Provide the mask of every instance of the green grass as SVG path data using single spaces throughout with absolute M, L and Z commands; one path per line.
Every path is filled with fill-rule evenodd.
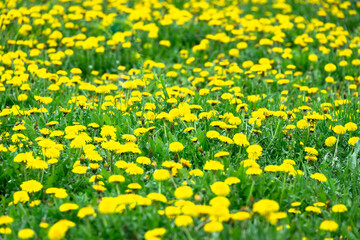
M 35 233 L 28 238 L 52 239 L 154 239 L 150 231 L 164 228 L 166 233 L 157 237 L 165 239 L 360 239 L 359 141 L 350 144 L 349 139 L 359 136 L 359 130 L 349 127 L 349 123 L 359 124 L 359 38 L 360 6 L 357 2 L 319 1 L 203 1 L 107 1 L 45 2 L 36 0 L 7 2 L 0 6 L 0 215 L 0 239 L 26 238 L 23 229 L 30 228 Z M 230 193 L 217 199 L 212 186 L 216 181 L 227 182 L 231 176 L 240 181 L 230 186 Z M 184 185 L 190 186 L 193 193 L 189 199 L 178 199 L 174 191 Z M 153 177 L 157 169 L 168 169 L 172 176 L 161 183 Z M 35 180 L 43 186 L 34 193 L 20 186 L 28 180 Z M 206 170 L 205 166 L 209 160 L 216 160 L 225 166 L 222 170 Z M 47 190 L 54 187 L 66 189 L 65 198 L 50 195 Z M 121 152 L 111 151 L 104 144 L 111 139 L 119 143 Z M 23 163 L 15 162 L 20 153 L 30 153 L 43 163 L 28 157 Z M 170 152 L 169 144 L 178 141 L 185 147 L 181 152 Z M 233 138 L 238 132 L 245 135 L 249 145 L 242 146 Z M 249 47 L 239 50 L 239 56 L 230 55 L 230 49 L 236 49 L 239 42 L 246 42 Z M 63 131 L 64 135 L 56 137 L 40 132 L 44 128 Z M 149 193 L 160 193 L 167 199 L 166 203 L 149 199 Z M 316 161 L 306 160 L 308 146 L 318 152 Z M 65 203 L 75 203 L 79 208 L 63 212 L 58 208 Z M 102 158 L 95 167 L 88 149 L 96 151 Z M 193 224 L 182 227 L 178 220 L 184 215 L 191 217 Z M 333 220 L 337 225 L 332 231 L 324 229 L 324 220 Z M 118 184 L 108 180 L 114 175 L 122 175 L 126 180 Z M 135 162 L 140 155 L 150 159 L 151 164 L 145 165 Z M 273 200 L 274 211 L 268 206 L 256 207 L 266 199 Z M 131 175 L 128 166 L 138 166 L 144 173 Z M 338 125 L 346 126 L 346 133 L 338 134 L 331 129 Z M 92 207 L 94 215 L 79 217 L 78 213 Z M 116 130 L 113 136 L 104 134 L 105 126 L 113 126 Z M 331 136 L 338 138 L 334 146 L 327 146 L 324 141 Z M 315 173 L 322 173 L 327 180 L 321 182 L 310 177 Z M 341 214 L 332 207 L 341 203 L 348 209 Z M 326 72 L 324 66 L 330 63 L 337 65 L 334 72 Z M 38 96 L 52 98 L 51 103 L 46 104 L 36 100 Z M 137 138 L 133 143 L 126 143 L 125 133 Z M 126 35 L 122 41 L 111 43 L 119 33 Z M 203 171 L 203 176 L 190 175 L 194 168 Z M 255 157 L 247 152 L 257 144 L 258 150 Z M 77 165 L 85 167 L 83 174 L 74 173 Z M 249 216 L 242 220 L 235 218 L 238 211 Z M 310 126 L 304 128 L 297 124 L 304 118 Z M 130 183 L 139 183 L 142 189 L 130 189 Z M 351 49 L 351 56 L 341 56 L 341 51 Z M 160 40 L 169 40 L 171 47 L 160 45 Z M 208 131 L 217 131 L 219 136 L 211 139 Z M 56 39 L 50 37 L 56 30 L 63 35 Z M 318 55 L 316 63 L 309 60 L 309 54 Z M 163 25 L 163 19 L 173 19 L 171 25 Z M 311 207 L 318 206 L 321 213 L 310 212 Z M 259 44 L 265 39 L 273 40 L 270 45 Z M 49 90 L 53 83 L 60 87 L 57 91 Z M 215 157 L 218 152 L 226 152 L 229 156 Z M 293 160 L 293 167 L 283 163 L 287 159 Z M 141 21 L 148 29 L 135 28 Z M 320 118 L 313 122 L 308 118 L 318 114 Z M 325 81 L 328 76 L 335 78 L 333 84 Z M 278 166 L 275 172 L 268 171 L 272 164 Z M 18 203 L 18 194 L 23 194 L 26 198 Z M 43 139 L 52 139 L 44 149 Z M 242 103 L 246 103 L 245 110 L 237 110 Z M 46 169 L 31 169 L 40 167 L 41 163 L 47 165 Z M 43 25 L 36 25 L 40 18 L 45 20 Z M 21 102 L 20 95 L 25 94 L 28 98 Z M 46 124 L 52 121 L 58 121 L 53 127 Z M 99 128 L 91 128 L 90 123 L 97 123 Z M 209 94 L 202 95 L 203 88 L 209 90 Z M 14 221 L 5 223 L 7 215 Z M 96 45 L 91 37 L 100 38 Z M 79 130 L 73 130 L 76 125 L 84 126 Z M 77 148 L 75 142 L 85 140 Z M 71 221 L 70 225 L 64 224 L 63 219 Z M 322 8 L 327 16 L 318 14 Z M 74 68 L 80 69 L 82 73 L 74 73 Z M 129 49 L 122 43 L 132 43 Z M 96 175 L 103 178 L 90 181 Z M 217 223 L 220 229 L 209 227 Z M 249 60 L 255 65 L 246 66 Z M 39 223 L 49 223 L 41 228 Z M 38 48 L 39 54 L 31 55 Z M 170 76 L 173 70 L 178 76 Z M 311 109 L 301 110 L 305 105 Z M 174 64 L 181 64 L 177 70 Z M 16 130 L 22 124 L 24 129 Z M 48 151 L 55 151 L 52 157 Z

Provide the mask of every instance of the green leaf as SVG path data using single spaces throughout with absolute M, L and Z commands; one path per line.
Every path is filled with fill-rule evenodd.
M 165 153 L 167 148 L 166 147 L 162 140 L 158 137 L 156 139 L 156 153 L 160 155 L 161 156 L 166 156 L 166 154 Z
M 356 143 L 354 151 L 349 158 L 349 166 L 351 170 L 354 170 L 357 166 L 357 161 L 358 161 L 357 157 L 360 150 L 360 142 L 357 142 L 357 145 Z

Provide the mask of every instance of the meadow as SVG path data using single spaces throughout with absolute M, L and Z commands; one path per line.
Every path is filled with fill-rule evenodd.
M 360 2 L 332 0 L 107 0 L 4 0 L 0 5 L 0 239 L 227 239 L 327 239 L 360 239 L 360 140 L 359 86 L 360 82 Z

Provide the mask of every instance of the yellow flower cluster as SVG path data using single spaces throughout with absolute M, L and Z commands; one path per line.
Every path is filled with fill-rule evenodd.
M 25 0 L 7 0 L 0 2 L 0 188 L 1 195 L 0 239 L 248 239 L 302 239 L 347 238 L 360 239 L 358 229 L 360 190 L 358 182 L 359 119 L 360 13 L 360 3 L 355 1 L 323 0 L 300 1 L 268 0 L 55 0 L 47 1 Z

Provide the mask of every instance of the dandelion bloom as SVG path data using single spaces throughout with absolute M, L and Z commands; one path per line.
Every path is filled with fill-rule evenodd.
M 313 204 L 315 207 L 324 207 L 325 205 L 325 203 L 323 202 L 317 202 Z
M 138 183 L 130 183 L 128 186 L 129 189 L 138 190 L 136 189 L 141 189 L 142 188 L 140 184 Z
M 261 155 L 263 150 L 261 146 L 259 145 L 250 145 L 247 149 L 246 151 L 248 154 L 249 159 L 253 159 L 254 160 L 258 159 Z
M 341 125 L 338 125 L 332 128 L 332 130 L 337 134 L 344 134 L 346 133 L 346 129 L 345 127 Z
M 214 156 L 215 158 L 220 157 L 218 158 L 223 157 L 231 155 L 229 153 L 225 151 L 223 151 L 216 153 Z
M 324 70 L 327 72 L 332 72 L 336 71 L 336 65 L 332 64 L 333 63 L 329 63 L 325 65 Z
M 189 170 L 189 174 L 192 176 L 197 176 L 198 177 L 203 176 L 204 172 L 199 169 L 194 169 L 190 171 Z
M 58 159 L 54 158 L 50 159 L 46 162 L 49 164 L 54 164 L 58 162 Z
M 5 225 L 10 224 L 14 222 L 14 219 L 13 218 L 6 215 L 2 215 L 4 216 L 0 216 L 0 225 Z
M 137 158 L 136 161 L 138 163 L 143 165 L 147 165 L 151 164 L 151 160 L 148 158 L 144 156 L 141 156 Z
M 130 175 L 140 175 L 144 173 L 144 169 L 143 169 L 135 164 L 133 163 L 131 164 L 129 164 L 127 170 L 126 168 L 126 173 L 128 173 Z
M 279 171 L 286 172 L 284 173 L 294 172 L 295 170 L 293 166 L 293 165 L 288 164 L 284 163 L 279 166 Z
M 248 160 L 244 160 L 240 162 L 240 166 L 243 166 L 244 168 L 251 167 L 256 168 L 260 168 L 260 165 L 253 160 L 247 159 Z
M 301 211 L 294 208 L 289 208 L 288 212 L 291 213 L 297 214 L 301 214 Z
M 204 231 L 207 232 L 219 232 L 223 230 L 223 226 L 220 222 L 216 221 L 212 221 L 204 225 Z
M 318 59 L 317 55 L 313 54 L 311 54 L 308 56 L 308 60 L 312 62 L 317 62 L 318 60 Z
M 318 155 L 318 151 L 314 148 L 310 147 L 305 147 L 304 151 L 305 149 L 305 153 L 306 152 L 310 155 L 318 156 L 316 155 Z
M 170 172 L 168 170 L 164 169 L 159 169 L 157 170 L 153 173 L 153 175 L 154 179 L 158 181 L 165 181 L 169 179 L 170 177 Z
M 264 169 L 264 171 L 271 172 L 277 172 L 281 171 L 281 170 L 280 166 L 276 165 L 267 165 Z
M 349 131 L 356 131 L 358 128 L 356 124 L 352 122 L 348 122 L 350 123 L 346 123 L 345 126 L 346 130 Z
M 166 197 L 162 194 L 158 193 L 153 192 L 155 193 L 149 193 L 146 197 L 154 201 L 156 201 L 166 203 L 167 201 Z
M 335 221 L 331 220 L 325 220 L 321 223 L 319 228 L 322 230 L 332 232 L 337 230 L 338 229 L 338 225 Z
M 212 198 L 210 201 L 210 205 L 213 206 L 223 206 L 227 208 L 230 206 L 230 202 L 229 199 L 223 196 L 219 196 Z
M 103 192 L 107 189 L 103 186 L 101 185 L 92 185 L 92 187 L 95 191 L 99 192 Z
M 98 128 L 99 128 L 99 124 L 95 123 L 89 123 L 88 126 L 95 129 Z
M 72 203 L 66 203 L 62 204 L 59 208 L 60 212 L 64 212 L 78 209 L 80 207 L 76 204 Z
M 337 204 L 332 207 L 332 211 L 335 212 L 340 213 L 348 211 L 347 207 L 345 205 L 341 204 Z
M 325 78 L 325 81 L 328 83 L 335 83 L 335 81 L 333 77 L 329 76 Z
M 216 195 L 219 196 L 227 196 L 230 192 L 230 188 L 228 184 L 227 184 L 223 182 L 219 181 L 214 183 L 210 186 L 212 192 Z
M 105 126 L 102 126 L 100 134 L 103 137 L 109 137 L 114 140 L 116 140 L 116 133 L 117 129 L 113 126 L 107 125 L 103 125 Z
M 236 177 L 228 177 L 224 182 L 229 185 L 232 185 L 240 182 L 240 179 Z
M 1 227 L 0 230 L 0 234 L 8 235 L 12 233 L 11 229 L 8 227 Z
M 43 185 L 39 182 L 35 180 L 28 180 L 30 181 L 26 181 L 22 183 L 20 187 L 21 187 L 21 189 L 29 193 L 37 192 L 41 190 L 43 187 Z
M 307 129 L 309 126 L 308 122 L 306 120 L 302 119 L 303 120 L 298 121 L 296 125 L 298 127 L 296 128 L 303 129 Z
M 182 144 L 179 142 L 174 142 L 169 145 L 169 150 L 172 152 L 179 152 L 183 150 L 184 148 L 183 144 Z
M 169 218 L 174 218 L 181 213 L 180 208 L 181 207 L 169 206 L 165 208 L 165 215 Z
M 32 207 L 37 206 L 41 204 L 41 201 L 39 200 L 35 200 L 31 202 L 30 202 L 29 206 Z
M 45 222 L 41 222 L 39 225 L 40 227 L 45 229 L 48 228 L 49 224 Z
M 14 200 L 14 204 L 16 204 L 20 202 L 21 203 L 25 203 L 29 201 L 30 200 L 27 191 L 19 191 L 15 192 L 13 196 Z
M 212 211 L 209 213 L 213 219 L 215 219 L 220 222 L 229 220 L 231 216 L 228 208 L 225 206 L 218 204 L 214 204 L 216 205 L 212 205 Z
M 182 186 L 178 187 L 175 191 L 175 197 L 179 199 L 187 199 L 191 198 L 193 194 L 193 190 L 188 186 Z
M 108 180 L 110 184 L 111 183 L 120 183 L 125 182 L 125 177 L 121 175 L 113 175 L 111 176 L 110 176 Z
M 224 165 L 217 161 L 211 160 L 208 161 L 207 160 L 204 166 L 204 170 L 222 170 L 224 169 Z
M 110 151 L 115 151 L 119 150 L 122 146 L 120 143 L 113 140 L 108 141 L 104 142 L 101 144 L 102 148 L 106 149 Z
M 77 215 L 79 218 L 83 218 L 87 216 L 91 215 L 95 217 L 96 217 L 96 214 L 94 209 L 90 206 L 86 207 L 84 207 L 80 209 Z
M 236 145 L 243 146 L 248 146 L 250 145 L 245 134 L 241 133 L 238 133 L 234 135 L 233 140 Z
M 68 195 L 66 191 L 66 189 L 60 188 L 48 188 L 46 191 L 47 194 L 55 194 L 53 195 L 57 198 L 63 199 L 67 197 Z
M 294 202 L 292 203 L 291 204 L 292 207 L 297 207 L 301 205 L 301 202 Z
M 325 141 L 325 145 L 329 147 L 331 147 L 335 144 L 337 140 L 336 137 L 332 136 L 330 137 L 328 137 Z
M 253 167 L 249 167 L 246 171 L 246 174 L 249 175 L 258 175 L 262 174 L 263 171 L 261 171 L 263 170 L 257 167 L 251 166 Z
M 78 174 L 85 174 L 87 170 L 87 167 L 85 166 L 77 166 L 73 168 L 72 171 L 73 173 Z
M 233 213 L 231 216 L 232 219 L 235 220 L 239 221 L 243 221 L 247 219 L 250 219 L 251 215 L 249 214 L 251 213 L 245 212 L 240 211 L 240 212 Z
M 22 94 L 18 95 L 17 99 L 20 101 L 26 101 L 28 98 L 29 97 L 25 94 Z
M 208 131 L 206 134 L 206 137 L 211 139 L 218 138 L 220 135 L 220 133 L 216 131 L 210 130 L 212 131 Z
M 280 208 L 279 205 L 276 201 L 268 199 L 263 199 L 259 201 L 255 203 L 254 202 L 253 208 L 253 212 L 258 213 L 263 216 L 265 216 L 272 212 L 277 212 L 279 209 Z
M 24 229 L 23 229 L 18 232 L 18 237 L 21 239 L 26 239 L 33 238 L 35 233 L 32 229 L 28 228 Z
M 166 229 L 164 228 L 156 228 L 151 230 L 150 230 L 146 232 L 144 236 L 145 240 L 149 240 L 158 239 L 160 240 L 166 232 Z
M 310 176 L 311 178 L 319 181 L 320 182 L 326 182 L 327 180 L 326 176 L 324 174 L 320 173 L 315 173 Z
M 180 215 L 182 216 L 177 216 L 175 220 L 175 225 L 179 227 L 186 227 L 190 225 L 193 225 L 193 221 L 192 217 L 185 215 Z
M 75 225 L 76 224 L 66 219 L 62 219 L 56 223 L 49 229 L 48 236 L 50 240 L 56 240 L 61 239 L 65 237 L 67 230 L 68 232 L 69 227 L 74 227 Z
M 267 219 L 270 223 L 274 224 L 277 223 L 278 220 L 283 219 L 287 217 L 287 214 L 284 212 L 271 212 L 268 217 Z
M 359 137 L 353 137 L 349 139 L 348 142 L 350 145 L 355 146 L 356 142 L 357 143 L 359 139 Z
M 283 160 L 284 165 L 285 164 L 296 165 L 296 162 L 294 160 L 290 159 L 287 159 Z
M 317 213 L 321 214 L 321 209 L 319 207 L 313 206 L 307 206 L 305 209 L 306 212 L 310 212 Z
M 199 93 L 200 96 L 204 96 L 208 94 L 209 94 L 210 91 L 207 89 L 201 89 L 200 88 Z

